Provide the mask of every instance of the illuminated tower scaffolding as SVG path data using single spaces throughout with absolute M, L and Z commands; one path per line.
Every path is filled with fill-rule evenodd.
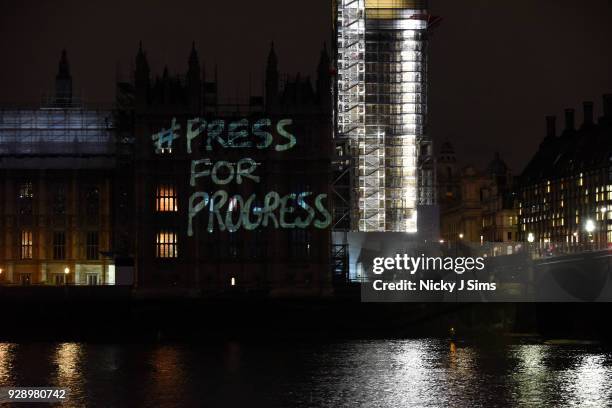
M 359 231 L 384 231 L 417 232 L 417 204 L 433 204 L 433 170 L 423 167 L 431 153 L 431 141 L 423 134 L 427 109 L 426 90 L 426 40 L 428 19 L 426 2 L 422 0 L 336 0 L 337 52 L 337 137 L 348 142 L 353 160 L 351 198 L 351 229 Z

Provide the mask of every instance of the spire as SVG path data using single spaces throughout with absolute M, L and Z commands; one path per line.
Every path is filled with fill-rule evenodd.
M 136 105 L 137 109 L 141 110 L 145 109 L 149 101 L 150 89 L 149 90 L 150 80 L 150 71 L 147 59 L 146 52 L 143 51 L 142 41 L 139 42 L 139 48 L 135 60 L 134 78 Z
M 187 84 L 190 107 L 191 107 L 193 114 L 198 114 L 200 111 L 202 90 L 201 71 L 197 52 L 195 46 L 195 41 L 193 41 L 188 64 L 189 66 L 187 74 Z
M 318 70 L 319 75 L 323 74 L 325 75 L 329 75 L 330 61 L 329 55 L 327 49 L 326 43 L 324 41 L 323 46 L 323 47 L 321 51 L 319 63 Z
M 265 88 L 266 108 L 269 111 L 275 106 L 279 96 L 279 83 L 278 60 L 274 48 L 274 44 L 275 43 L 271 42 L 270 50 L 268 56 L 266 70 Z
M 274 42 L 271 42 L 271 45 L 270 50 L 268 55 L 267 66 L 267 70 L 268 72 L 272 70 L 277 71 L 278 62 L 274 47 Z
M 63 48 L 58 66 L 58 72 L 56 76 L 55 93 L 55 103 L 59 105 L 70 105 L 72 101 L 72 79 L 66 50 Z
M 67 54 L 65 49 L 63 49 L 61 55 L 61 57 L 59 63 L 57 78 L 70 78 L 70 70 L 69 63 L 67 58 Z
M 195 48 L 195 42 L 196 41 L 192 42 L 192 46 L 188 62 L 188 67 L 187 78 L 188 84 L 193 85 L 199 87 L 200 85 L 200 67 L 199 60 L 197 52 Z
M 136 58 L 136 63 L 135 76 L 136 80 L 148 80 L 150 71 L 149 66 L 147 59 L 146 54 L 143 50 L 142 41 L 139 42 L 139 47 Z
M 192 66 L 197 67 L 195 66 L 199 67 L 199 63 L 198 55 L 196 50 L 195 47 L 195 41 L 192 42 L 192 47 L 189 58 L 189 63 L 190 69 Z M 198 72 L 199 70 L 199 68 L 198 67 Z

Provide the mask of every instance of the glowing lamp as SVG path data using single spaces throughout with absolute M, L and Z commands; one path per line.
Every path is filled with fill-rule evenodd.
M 593 220 L 590 219 L 586 221 L 585 226 L 585 230 L 589 233 L 590 233 L 594 232 L 595 228 L 595 224 Z

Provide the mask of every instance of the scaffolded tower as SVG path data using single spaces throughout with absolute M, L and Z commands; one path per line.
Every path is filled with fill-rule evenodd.
M 351 229 L 359 231 L 384 231 L 417 232 L 417 204 L 433 204 L 433 171 L 427 167 L 427 156 L 431 155 L 431 143 L 423 133 L 427 109 L 426 90 L 427 65 L 426 52 L 428 14 L 425 0 L 336 0 L 337 62 L 337 97 L 336 104 L 337 138 L 348 142 L 353 160 L 351 198 Z

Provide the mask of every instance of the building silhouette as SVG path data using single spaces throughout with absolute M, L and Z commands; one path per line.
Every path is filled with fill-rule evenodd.
M 309 78 L 298 74 L 284 79 L 279 70 L 279 60 L 272 44 L 267 60 L 264 96 L 251 96 L 243 103 L 223 103 L 216 93 L 217 81 L 206 77 L 194 44 L 189 54 L 186 75 L 171 75 L 166 68 L 160 77 L 152 78 L 146 53 L 141 44 L 137 53 L 133 83 L 119 83 L 119 101 L 125 101 L 117 113 L 123 126 L 119 130 L 126 140 L 133 136 L 133 150 L 127 171 L 133 178 L 133 212 L 125 227 L 130 250 L 134 255 L 137 284 L 142 287 L 182 287 L 203 290 L 235 290 L 270 291 L 276 294 L 320 294 L 331 289 L 330 246 L 330 228 L 314 226 L 317 221 L 325 222 L 325 214 L 320 213 L 313 219 L 304 208 L 308 206 L 315 208 L 314 197 L 324 193 L 321 203 L 328 204 L 331 172 L 331 107 L 329 60 L 326 50 L 322 50 L 315 88 Z M 210 166 L 221 164 L 226 172 L 233 171 L 247 158 L 256 165 L 257 182 L 247 178 L 240 184 L 235 180 L 222 184 L 213 182 L 211 177 L 202 177 L 192 184 L 190 176 L 195 165 L 205 166 L 205 161 L 210 161 Z M 276 142 L 284 138 L 276 126 L 282 120 L 291 122 L 287 127 L 297 140 L 295 146 L 285 151 L 255 147 L 256 123 L 268 123 L 269 137 Z M 281 218 L 280 214 L 253 229 L 235 225 L 245 211 L 254 219 L 271 205 L 265 198 L 269 192 L 277 192 L 283 204 L 292 207 Z M 169 127 L 176 122 L 181 139 L 161 149 L 153 143 L 152 136 Z M 189 228 L 190 207 L 206 193 L 209 198 L 221 191 L 228 195 L 225 201 L 203 206 Z M 201 137 L 193 140 L 189 151 L 185 142 L 187 129 L 193 129 L 193 120 L 205 126 Z M 241 131 L 242 145 L 231 145 L 237 131 Z M 298 227 L 299 220 L 311 219 L 306 227 Z M 219 215 L 213 212 L 213 206 L 219 204 Z M 211 132 L 217 132 L 214 140 Z
M 596 121 L 594 117 L 594 106 L 592 102 L 585 102 L 583 106 L 583 124 L 577 127 L 575 121 L 575 113 L 573 109 L 566 109 L 564 128 L 559 136 L 556 130 L 556 118 L 552 116 L 547 117 L 547 133 L 535 154 L 522 173 L 518 190 L 519 214 L 519 240 L 537 245 L 542 254 L 571 252 L 597 248 L 606 248 L 612 241 L 612 94 L 603 96 L 603 116 Z

